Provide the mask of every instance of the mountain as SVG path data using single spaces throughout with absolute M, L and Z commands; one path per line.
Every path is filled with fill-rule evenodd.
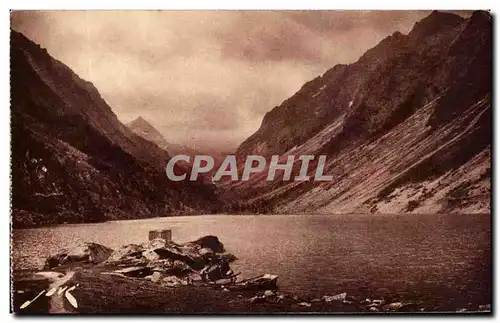
M 300 213 L 397 213 L 404 212 L 427 213 L 450 212 L 470 213 L 490 211 L 490 200 L 492 123 L 492 27 L 491 14 L 479 10 L 466 19 L 453 14 L 434 11 L 429 16 L 418 22 L 407 35 L 396 32 L 365 53 L 357 62 L 349 65 L 337 65 L 304 85 L 297 93 L 266 114 L 259 129 L 238 147 L 237 154 L 240 160 L 250 154 L 275 155 L 328 155 L 325 173 L 333 175 L 333 182 L 265 180 L 267 170 L 252 177 L 250 181 L 232 183 L 227 186 L 227 199 L 240 201 L 232 206 L 232 210 L 251 210 L 255 212 Z
M 157 144 L 161 148 L 167 151 L 170 156 L 181 155 L 187 155 L 192 156 L 197 155 L 201 155 L 205 153 L 203 153 L 191 148 L 183 145 L 171 143 L 167 141 L 161 133 L 152 125 L 146 120 L 141 116 L 126 124 L 133 132 L 147 140 Z
M 195 155 L 208 155 L 214 158 L 214 167 L 206 173 L 199 175 L 199 180 L 205 183 L 212 183 L 212 177 L 222 162 L 225 156 L 217 152 L 202 152 L 186 146 L 184 145 L 169 143 L 158 130 L 146 120 L 142 117 L 138 117 L 126 125 L 135 133 L 145 139 L 156 144 L 161 148 L 167 151 L 170 156 L 181 155 L 187 155 L 191 157 L 190 162 L 180 161 L 176 164 L 183 168 L 184 171 L 189 172 L 192 167 Z
M 181 214 L 214 212 L 219 207 L 213 186 L 194 182 L 169 182 L 165 174 L 165 167 L 170 157 L 166 151 L 137 135 L 119 121 L 93 84 L 82 79 L 67 66 L 50 56 L 47 51 L 16 31 L 11 31 L 11 129 L 12 219 L 14 227 L 31 226 L 60 223 L 93 222 L 117 219 L 130 219 Z
M 162 134 L 147 121 L 143 117 L 139 116 L 139 117 L 128 123 L 125 125 L 129 128 L 135 133 L 140 136 L 149 141 L 157 144 L 161 148 L 166 150 L 166 149 L 169 144 Z

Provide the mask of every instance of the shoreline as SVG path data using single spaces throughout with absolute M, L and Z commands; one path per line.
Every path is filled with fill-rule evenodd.
M 217 285 L 209 286 L 179 286 L 174 288 L 162 286 L 148 280 L 101 274 L 110 267 L 92 266 L 85 267 L 59 268 L 57 272 L 75 271 L 69 285 L 77 286 L 72 293 L 79 304 L 75 309 L 68 301 L 64 301 L 63 310 L 54 313 L 62 314 L 112 314 L 123 313 L 146 314 L 154 313 L 171 314 L 290 314 L 296 313 L 319 314 L 360 314 L 409 313 L 471 313 L 488 315 L 492 313 L 490 304 L 471 304 L 467 307 L 436 306 L 432 307 L 424 306 L 423 302 L 386 297 L 369 300 L 351 295 L 338 295 L 325 298 L 300 297 L 290 294 L 283 294 L 278 290 L 272 291 L 230 291 Z M 13 272 L 11 312 L 19 315 L 53 313 L 53 298 L 42 296 L 25 309 L 19 310 L 21 304 L 43 291 L 49 291 L 48 282 L 27 278 L 35 272 L 18 272 Z
M 11 220 L 10 226 L 11 230 L 37 229 L 40 228 L 52 228 L 64 226 L 79 225 L 96 225 L 108 223 L 115 223 L 131 221 L 153 220 L 158 219 L 166 219 L 182 217 L 189 217 L 222 216 L 375 216 L 373 217 L 382 216 L 438 216 L 442 215 L 445 216 L 451 214 L 462 216 L 491 216 L 492 212 L 466 213 L 365 213 L 359 212 L 361 213 L 298 213 L 294 214 L 286 213 L 219 213 L 189 214 L 191 215 L 183 214 L 157 217 L 153 217 L 129 219 L 120 219 L 108 220 L 100 222 L 79 222 L 57 223 L 51 223 L 29 226 L 15 226 Z

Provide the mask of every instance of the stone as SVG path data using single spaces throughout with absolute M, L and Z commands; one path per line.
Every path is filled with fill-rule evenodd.
M 151 275 L 151 281 L 155 283 L 158 283 L 162 278 L 162 274 L 160 272 L 156 271 Z
M 271 290 L 267 290 L 264 292 L 264 296 L 266 297 L 270 297 L 275 296 L 275 293 Z
M 467 312 L 468 310 L 466 308 L 462 308 L 455 311 L 458 313 Z
M 384 306 L 384 309 L 387 310 L 392 310 L 394 311 L 399 309 L 403 307 L 403 303 L 401 302 L 394 302 L 389 304 L 388 304 Z
M 237 260 L 238 259 L 234 254 L 225 252 L 227 253 L 218 254 L 218 257 L 221 259 L 223 259 L 228 262 L 233 262 Z
M 201 250 L 201 248 L 207 248 L 211 249 L 214 253 L 221 253 L 225 252 L 224 245 L 219 241 L 218 237 L 209 235 L 210 236 L 205 236 L 191 242 L 190 244 L 194 244 L 199 246 Z
M 70 249 L 62 249 L 55 254 L 47 258 L 44 267 L 46 269 L 51 269 L 63 265 L 86 262 L 87 263 L 93 263 L 95 264 L 103 262 L 107 260 L 113 252 L 113 250 L 102 245 L 96 243 L 88 242 L 83 242 Z
M 153 250 L 155 249 L 164 248 L 171 245 L 175 245 L 175 243 L 166 240 L 162 238 L 155 238 L 153 239 L 148 241 L 141 244 L 140 247 L 144 250 Z
M 147 259 L 147 260 L 151 262 L 151 261 L 155 261 L 160 259 L 160 256 L 153 250 L 146 250 L 142 252 L 142 256 Z
M 306 302 L 302 302 L 297 304 L 300 306 L 306 307 L 310 307 L 313 305 L 310 303 Z
M 199 254 L 202 256 L 210 256 L 214 255 L 214 253 L 212 249 L 208 248 L 202 248 L 199 250 Z
M 164 278 L 163 279 L 164 286 L 165 285 L 169 287 L 177 287 L 183 285 L 185 286 L 189 284 L 188 283 L 187 279 L 182 279 L 178 277 L 174 276 L 168 276 Z
M 369 311 L 374 312 L 379 312 L 379 309 L 376 307 L 371 307 L 370 306 Z
M 128 257 L 134 257 L 137 255 L 141 254 L 144 249 L 140 246 L 135 244 L 129 244 L 121 247 L 117 249 L 110 255 L 106 261 L 106 263 L 120 262 L 121 261 Z
M 478 308 L 479 311 L 483 311 L 487 312 L 491 311 L 491 304 L 488 304 L 484 305 L 479 305 Z
M 317 298 L 313 299 L 310 301 L 313 303 L 317 302 L 321 302 L 321 299 Z
M 322 300 L 328 303 L 329 303 L 333 301 L 342 301 L 346 300 L 347 293 L 342 293 L 333 296 L 329 296 L 327 295 L 323 296 Z

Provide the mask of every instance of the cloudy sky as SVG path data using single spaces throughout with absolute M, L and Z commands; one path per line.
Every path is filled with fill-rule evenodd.
M 353 63 L 367 50 L 395 31 L 408 32 L 415 22 L 428 15 L 428 11 L 217 11 L 16 11 L 11 14 L 12 27 L 46 48 L 52 56 L 64 62 L 83 78 L 93 83 L 122 122 L 128 122 L 140 116 L 151 122 L 171 142 L 183 144 L 199 149 L 231 150 L 258 129 L 265 113 L 299 90 L 303 83 L 323 73 L 337 63 Z

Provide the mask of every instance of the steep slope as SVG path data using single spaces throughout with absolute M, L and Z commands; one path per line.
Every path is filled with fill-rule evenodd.
M 81 79 L 65 65 L 51 57 L 45 50 L 19 33 L 11 31 L 11 66 L 12 194 L 13 226 L 28 226 L 68 222 L 92 222 L 113 219 L 127 219 L 188 213 L 209 212 L 217 209 L 218 205 L 212 187 L 196 183 L 173 183 L 168 181 L 163 170 L 170 156 L 156 145 L 136 135 L 120 122 L 92 84 Z
M 161 148 L 166 150 L 167 146 L 169 145 L 168 141 L 164 138 L 162 134 L 147 121 L 143 117 L 139 116 L 139 117 L 130 122 L 126 124 L 128 128 L 130 128 L 133 132 L 147 140 L 157 144 Z
M 248 154 L 281 155 L 324 154 L 328 155 L 326 173 L 334 175 L 332 183 L 265 181 L 266 171 L 253 177 L 250 181 L 231 184 L 231 194 L 247 202 L 236 205 L 235 209 L 248 208 L 261 212 L 311 212 L 334 213 L 357 212 L 490 212 L 491 89 L 492 71 L 491 17 L 487 12 L 477 11 L 468 20 L 452 14 L 435 11 L 417 24 L 407 36 L 396 32 L 368 51 L 356 63 L 349 65 L 337 65 L 323 75 L 304 85 L 300 91 L 267 114 L 259 130 L 239 147 L 237 152 L 241 159 Z

